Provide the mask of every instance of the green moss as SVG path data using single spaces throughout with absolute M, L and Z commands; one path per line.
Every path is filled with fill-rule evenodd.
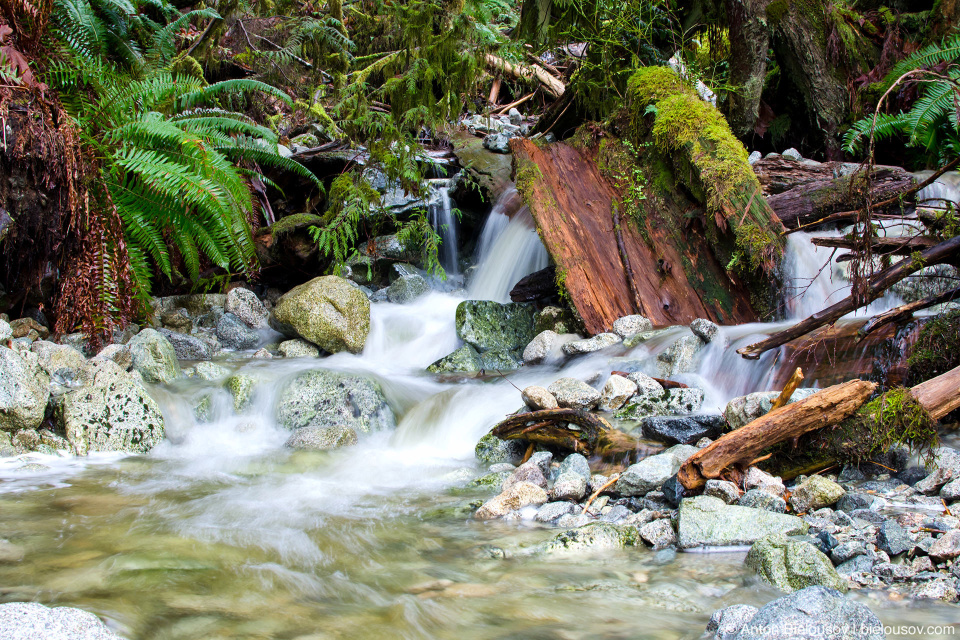
M 918 335 L 917 340 L 907 361 L 908 368 L 906 379 L 909 385 L 914 385 L 947 372 L 960 365 L 960 351 L 957 347 L 960 342 L 960 310 L 953 310 L 940 315 L 924 324 Z
M 773 0 L 766 8 L 766 12 L 767 18 L 771 26 L 775 26 L 779 24 L 788 12 L 790 8 L 790 0 Z
M 829 435 L 831 453 L 836 459 L 845 462 L 858 463 L 884 453 L 894 446 L 907 446 L 913 451 L 927 455 L 939 444 L 936 422 L 911 394 L 909 389 L 901 387 L 888 391 L 874 400 L 864 405 L 852 416 L 836 427 Z
M 646 216 L 643 203 L 646 198 L 646 182 L 644 174 L 636 160 L 636 151 L 632 144 L 619 139 L 606 137 L 599 142 L 597 154 L 597 166 L 601 174 L 617 189 L 619 198 L 611 204 L 614 212 L 622 212 L 634 223 L 635 227 L 648 245 L 652 243 L 647 226 Z
M 295 231 L 308 226 L 322 224 L 323 218 L 314 214 L 300 213 L 286 216 L 277 221 L 270 227 L 270 231 L 275 237 Z

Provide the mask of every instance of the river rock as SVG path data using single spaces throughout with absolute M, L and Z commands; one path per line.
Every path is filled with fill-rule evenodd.
M 916 542 L 912 539 L 907 531 L 899 524 L 893 520 L 885 520 L 878 529 L 877 534 L 877 546 L 891 557 L 910 551 L 916 546 Z
M 812 475 L 799 485 L 793 489 L 790 498 L 790 502 L 794 510 L 799 513 L 811 512 L 821 508 L 834 505 L 845 494 L 845 490 L 838 484 L 820 475 Z
M 545 360 L 552 352 L 554 348 L 560 341 L 560 335 L 551 330 L 544 330 L 536 335 L 530 343 L 525 347 L 522 355 L 524 363 L 529 364 L 539 364 Z
M 430 287 L 425 278 L 418 273 L 408 273 L 400 277 L 391 284 L 387 289 L 387 298 L 389 302 L 399 304 L 405 304 L 413 301 L 421 297 L 430 291 Z
M 954 559 L 960 557 L 960 530 L 954 529 L 945 533 L 939 538 L 934 543 L 929 549 L 928 554 L 932 560 L 938 563 L 943 563 Z
M 696 318 L 690 325 L 691 331 L 698 337 L 706 343 L 712 342 L 717 336 L 720 330 L 719 326 L 709 320 L 701 318 Z
M 12 338 L 12 329 L 9 324 L 5 320 L 0 320 L 0 344 L 5 343 Z
M 728 481 L 712 479 L 706 481 L 703 494 L 721 499 L 727 504 L 732 504 L 737 502 L 740 498 L 740 491 L 735 483 Z
M 111 344 L 106 346 L 92 359 L 97 360 L 107 359 L 112 361 L 125 370 L 128 371 L 132 368 L 133 362 L 132 354 L 128 345 L 124 344 Z
M 782 533 L 786 535 L 805 534 L 810 526 L 798 517 L 738 506 L 728 505 L 718 498 L 705 496 L 683 499 L 680 504 L 678 519 L 678 540 L 681 548 L 691 548 L 705 546 L 728 546 L 752 544 L 764 536 L 775 533 Z
M 641 431 L 644 438 L 669 444 L 694 444 L 702 438 L 708 438 L 715 439 L 721 435 L 726 424 L 722 415 L 693 415 L 685 417 L 664 417 L 656 416 L 644 418 L 641 422 Z
M 548 390 L 540 386 L 532 385 L 523 389 L 522 394 L 522 399 L 529 408 L 533 410 L 546 410 L 560 408 L 557 400 Z
M 731 429 L 737 429 L 760 417 L 769 413 L 772 408 L 772 403 L 779 397 L 780 392 L 757 392 L 735 398 L 730 401 L 724 410 L 724 415 Z M 816 393 L 816 389 L 798 389 L 792 394 L 788 403 L 796 402 Z
M 359 441 L 354 429 L 341 425 L 334 425 L 329 427 L 309 426 L 298 429 L 285 441 L 285 446 L 293 449 L 319 451 L 335 449 L 354 445 Z
M 53 379 L 58 379 L 66 381 L 71 381 L 75 379 L 87 361 L 83 354 L 72 347 L 61 345 L 43 340 L 37 340 L 31 347 L 31 351 L 37 355 L 40 367 Z
M 942 487 L 939 496 L 948 503 L 960 500 L 960 478 L 958 478 L 949 482 Z
M 606 382 L 602 391 L 599 405 L 599 409 L 603 411 L 614 411 L 619 409 L 637 392 L 637 385 L 628 379 L 618 375 L 611 375 Z
M 239 319 L 248 327 L 252 329 L 260 329 L 268 327 L 269 312 L 256 295 L 248 289 L 239 287 L 231 290 L 227 293 L 224 308 L 225 312 L 231 314 Z
M 640 333 L 652 330 L 653 326 L 652 322 L 647 318 L 641 315 L 632 315 L 619 318 L 613 324 L 613 332 L 625 339 Z
M 657 395 L 646 393 L 638 393 L 628 401 L 616 414 L 618 418 L 630 420 L 639 420 L 652 416 L 680 415 L 694 413 L 701 408 L 704 397 L 703 390 L 695 388 L 679 388 L 666 390 Z
M 549 502 L 540 507 L 535 517 L 536 522 L 549 523 L 554 522 L 565 515 L 577 512 L 577 505 L 567 501 L 559 501 L 557 502 Z
M 392 429 L 396 426 L 395 417 L 383 394 L 380 385 L 373 380 L 360 376 L 326 370 L 315 370 L 299 374 L 280 391 L 276 410 L 278 423 L 284 428 L 294 430 L 308 426 L 330 427 L 342 425 L 363 433 Z
M 239 414 L 245 412 L 250 408 L 258 381 L 252 376 L 245 374 L 237 374 L 228 377 L 224 384 L 224 388 L 229 392 L 233 399 L 233 407 L 235 412 Z
M 16 449 L 13 445 L 11 434 L 9 432 L 0 430 L 0 458 L 5 457 L 11 457 L 17 455 L 18 453 Z
M 538 334 L 544 331 L 549 330 L 553 331 L 558 334 L 569 334 L 576 333 L 577 329 L 577 324 L 573 316 L 568 310 L 553 306 L 547 306 L 535 315 L 534 330 Z
M 236 316 L 230 313 L 224 313 L 217 322 L 216 329 L 216 335 L 222 345 L 225 348 L 239 351 L 251 349 L 257 346 L 260 341 L 260 335 L 255 331 L 251 329 Z
M 190 377 L 195 377 L 207 381 L 216 381 L 225 378 L 230 375 L 230 370 L 218 364 L 211 362 L 198 362 L 192 369 L 192 373 Z
M 476 519 L 485 520 L 499 518 L 510 512 L 529 505 L 540 506 L 548 501 L 548 495 L 544 489 L 534 484 L 527 482 L 521 482 L 512 486 L 498 495 L 484 503 L 475 514 Z
M 836 509 L 849 514 L 856 510 L 863 509 L 869 509 L 877 498 L 874 496 L 857 492 L 849 492 L 840 498 L 836 505 Z
M 457 306 L 455 323 L 458 337 L 481 352 L 493 349 L 501 349 L 512 350 L 525 348 L 535 336 L 533 326 L 534 308 L 529 305 L 514 303 L 503 304 L 491 301 L 467 300 Z
M 186 333 L 193 329 L 193 321 L 187 309 L 183 308 L 179 308 L 163 313 L 160 317 L 160 322 L 163 328 L 168 328 L 174 331 Z
M 812 545 L 806 542 L 788 539 L 784 534 L 774 534 L 762 538 L 753 544 L 745 559 L 746 566 L 756 571 L 763 581 L 781 590 L 789 593 L 815 585 L 833 588 L 842 591 L 846 591 L 846 583 L 837 573 L 828 557 Z
M 146 382 L 157 383 L 170 383 L 181 375 L 180 366 L 174 349 L 170 342 L 158 331 L 148 328 L 135 335 L 128 344 L 133 360 L 133 369 L 140 373 Z
M 671 378 L 679 374 L 695 371 L 697 360 L 697 356 L 705 345 L 704 341 L 696 335 L 688 335 L 680 338 L 657 356 L 657 366 L 661 378 Z
M 772 475 L 756 467 L 749 467 L 744 477 L 744 487 L 746 490 L 757 489 L 778 497 L 782 496 L 786 490 L 784 483 L 780 478 Z
M 436 361 L 427 367 L 427 371 L 434 373 L 477 373 L 483 369 L 483 363 L 479 353 L 471 344 L 465 344 L 446 356 Z
M 526 447 L 523 442 L 516 440 L 502 440 L 489 433 L 479 440 L 475 448 L 475 457 L 483 464 L 509 463 L 514 464 L 519 463 L 523 458 Z
M 285 340 L 279 344 L 277 350 L 282 357 L 289 358 L 299 358 L 303 357 L 316 358 L 320 356 L 320 351 L 318 347 L 302 339 Z
M 565 377 L 557 380 L 548 387 L 548 391 L 555 397 L 560 407 L 579 409 L 589 409 L 595 407 L 601 399 L 601 393 L 586 383 L 575 378 Z
M 577 501 L 581 500 L 586 496 L 588 488 L 588 480 L 581 475 L 574 472 L 561 472 L 557 479 L 551 492 L 551 496 L 553 500 L 564 500 Z
M 538 465 L 532 461 L 528 461 L 520 466 L 502 483 L 501 491 L 505 491 L 509 489 L 513 486 L 522 482 L 530 483 L 544 489 L 548 488 L 548 482 L 545 475 Z
M 736 604 L 717 611 L 711 617 L 705 630 L 714 633 L 713 640 L 733 640 L 741 630 L 757 613 L 758 609 L 752 605 Z
M 572 453 L 565 458 L 560 464 L 559 475 L 562 475 L 570 473 L 578 475 L 588 482 L 591 480 L 591 473 L 589 463 L 586 457 L 577 453 Z
M 11 329 L 13 338 L 18 338 L 31 337 L 34 339 L 45 339 L 49 336 L 50 332 L 48 328 L 38 322 L 34 318 L 26 317 L 9 322 Z
M 756 509 L 761 509 L 775 513 L 786 513 L 786 501 L 781 497 L 760 489 L 751 489 L 747 491 L 736 501 L 738 505 Z
M 630 546 L 636 546 L 640 541 L 636 527 L 628 525 L 616 525 L 611 523 L 595 522 L 567 531 L 561 532 L 540 547 L 541 553 L 548 555 L 562 555 L 579 554 L 620 549 Z
M 697 451 L 695 447 L 684 445 L 677 445 L 659 454 L 650 456 L 627 468 L 620 476 L 615 486 L 615 491 L 623 496 L 644 496 L 648 493 L 658 488 L 675 474 L 688 457 Z
M 329 353 L 344 351 L 360 353 L 363 349 L 370 327 L 370 302 L 364 293 L 345 279 L 334 276 L 322 276 L 293 288 L 278 300 L 273 312 L 274 327 L 293 337 L 300 337 L 317 345 Z
M 660 397 L 665 391 L 662 385 L 650 376 L 641 372 L 633 372 L 626 377 L 637 385 L 637 394 L 649 397 Z
M 40 382 L 34 374 L 34 369 L 18 354 L 6 347 L 0 345 L 0 429 L 11 432 L 23 429 L 36 429 L 43 420 L 50 395 L 48 386 Z
M 523 366 L 523 362 L 521 354 L 519 350 L 498 349 L 490 349 L 479 354 L 482 371 L 499 372 L 516 370 Z
M 50 608 L 38 603 L 28 602 L 13 602 L 0 605 L 0 636 L 5 640 L 124 640 L 107 628 L 102 621 L 91 613 L 70 607 L 60 607 Z
M 76 455 L 85 455 L 90 451 L 124 451 L 134 453 L 146 453 L 164 438 L 164 421 L 159 406 L 136 381 L 134 377 L 110 360 L 90 361 L 81 372 L 80 379 L 84 386 L 65 395 L 57 408 L 56 418 Z
M 565 343 L 562 347 L 562 351 L 568 355 L 577 355 L 595 352 L 620 343 L 621 339 L 620 336 L 614 333 L 602 333 L 596 335 L 589 339 L 575 340 Z
M 760 609 L 735 637 L 735 640 L 885 640 L 882 622 L 864 605 L 846 598 L 839 591 L 821 586 L 811 586 L 769 603 Z
M 671 523 L 670 519 L 659 519 L 650 522 L 639 527 L 639 535 L 644 541 L 655 550 L 658 550 L 674 546 L 677 540 L 675 532 Z
M 159 331 L 167 341 L 171 344 L 178 359 L 193 360 L 204 360 L 213 357 L 213 349 L 209 344 L 197 337 L 161 328 Z

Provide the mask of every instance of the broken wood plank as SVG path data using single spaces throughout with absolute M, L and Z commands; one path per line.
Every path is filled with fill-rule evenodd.
M 736 467 L 744 467 L 759 457 L 762 451 L 778 443 L 797 438 L 807 433 L 830 425 L 837 424 L 852 414 L 867 401 L 877 387 L 875 383 L 858 380 L 853 380 L 823 390 L 803 400 L 779 408 L 720 438 L 691 456 L 682 466 L 678 474 L 678 480 L 688 490 L 699 489 L 710 479 L 719 478 L 726 470 Z

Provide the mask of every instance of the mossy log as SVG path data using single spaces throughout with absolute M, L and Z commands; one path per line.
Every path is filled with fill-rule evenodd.
M 777 409 L 722 437 L 689 458 L 679 470 L 678 479 L 686 489 L 693 490 L 702 487 L 708 479 L 719 478 L 725 472 L 734 468 L 744 469 L 759 458 L 764 450 L 780 442 L 798 438 L 809 432 L 840 422 L 855 412 L 873 393 L 876 388 L 876 383 L 854 380 L 827 388 L 803 400 Z
M 510 416 L 495 426 L 491 433 L 502 440 L 520 439 L 603 459 L 609 461 L 632 461 L 658 451 L 662 448 L 645 444 L 636 438 L 613 428 L 608 422 L 601 417 L 586 411 L 562 408 L 529 412 Z

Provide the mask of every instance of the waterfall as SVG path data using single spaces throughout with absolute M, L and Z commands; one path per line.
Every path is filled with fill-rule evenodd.
M 918 204 L 931 208 L 942 209 L 952 203 L 953 208 L 960 208 L 960 172 L 946 172 L 933 183 L 923 189 L 917 194 Z M 934 173 L 931 171 L 922 171 L 911 174 L 919 181 L 924 181 Z
M 431 224 L 441 239 L 439 259 L 442 266 L 448 275 L 455 275 L 459 273 L 458 264 L 457 235 L 456 222 L 452 213 L 452 206 L 449 191 L 449 180 L 445 179 L 429 180 L 430 187 L 432 191 L 428 206 L 428 212 Z
M 482 232 L 477 254 L 477 270 L 469 287 L 469 298 L 509 302 L 509 292 L 522 277 L 548 266 L 548 254 L 539 237 L 528 208 L 523 205 L 511 218 L 507 214 L 516 203 L 516 190 L 509 190 L 497 202 L 489 215 Z

